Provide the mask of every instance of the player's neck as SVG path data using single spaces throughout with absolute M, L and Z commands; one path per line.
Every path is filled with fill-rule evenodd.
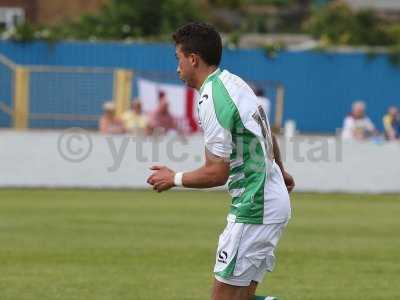
M 195 89 L 199 92 L 204 83 L 206 81 L 210 74 L 214 73 L 218 68 L 218 66 L 209 66 L 205 67 L 201 70 L 199 70 L 197 83 L 196 84 Z

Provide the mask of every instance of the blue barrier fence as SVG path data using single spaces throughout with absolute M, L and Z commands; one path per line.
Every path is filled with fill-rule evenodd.
M 249 80 L 271 80 L 281 82 L 285 87 L 285 97 L 284 120 L 291 119 L 296 120 L 299 130 L 309 132 L 334 132 L 336 128 L 341 127 L 344 116 L 349 113 L 353 101 L 360 99 L 366 100 L 368 114 L 379 129 L 382 129 L 381 120 L 389 105 L 400 105 L 400 68 L 391 64 L 385 54 L 378 55 L 371 59 L 368 55 L 361 53 L 323 53 L 311 51 L 299 52 L 282 52 L 274 59 L 268 58 L 262 50 L 235 50 L 225 49 L 221 66 Z M 49 44 L 38 42 L 26 44 L 1 41 L 0 46 L 0 52 L 19 64 L 77 66 L 118 67 L 142 71 L 174 72 L 176 68 L 176 60 L 174 56 L 174 46 L 167 44 L 138 44 L 110 43 L 66 42 L 54 44 Z M 87 109 L 96 113 L 98 109 L 97 103 Z
M 103 102 L 111 100 L 113 95 L 113 73 L 109 72 L 87 73 L 83 72 L 79 73 L 71 72 L 31 72 L 30 77 L 30 106 L 29 110 L 31 114 L 39 115 L 44 112 L 55 115 L 58 114 L 87 116 L 92 117 L 97 115 L 101 115 Z M 31 128 L 62 128 L 74 126 L 87 128 L 90 127 L 97 127 L 97 121 L 93 120 L 58 120 L 34 119 L 28 123 Z
M 12 107 L 12 102 L 13 90 L 12 92 L 13 86 L 14 74 L 13 70 L 4 64 L 0 63 L 0 120 L 0 127 L 10 127 L 12 122 L 11 117 L 7 109 Z M 5 105 L 6 109 L 3 107 Z

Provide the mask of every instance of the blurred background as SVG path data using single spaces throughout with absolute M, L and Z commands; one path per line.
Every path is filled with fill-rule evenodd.
M 219 191 L 153 194 L 146 183 L 151 164 L 164 164 L 177 171 L 197 168 L 203 161 L 204 146 L 196 112 L 197 92 L 184 86 L 176 74 L 177 63 L 171 35 L 178 27 L 190 21 L 204 21 L 212 24 L 221 32 L 224 46 L 221 68 L 241 76 L 264 102 L 273 129 L 278 137 L 285 166 L 296 179 L 296 191 L 293 195 L 294 221 L 282 246 L 283 266 L 262 289 L 267 294 L 275 293 L 283 299 L 400 299 L 394 280 L 400 273 L 398 236 L 400 203 L 400 0 L 101 0 L 0 0 L 0 189 L 0 260 L 3 272 L 0 276 L 0 299 L 207 299 L 216 231 L 222 229 L 229 198 Z M 184 296 L 180 292 L 183 285 L 191 292 Z M 157 290 L 148 283 L 161 282 Z M 187 235 L 189 228 L 195 238 Z
M 90 131 L 90 137 L 97 132 L 107 135 L 130 135 L 141 137 L 176 135 L 188 138 L 187 152 L 196 158 L 203 155 L 192 144 L 201 134 L 197 123 L 196 102 L 197 92 L 187 88 L 178 79 L 171 34 L 179 26 L 190 21 L 204 21 L 212 23 L 222 33 L 224 45 L 222 66 L 245 79 L 264 102 L 275 132 L 285 137 L 282 145 L 288 164 L 300 178 L 298 188 L 302 190 L 399 192 L 399 169 L 390 167 L 399 162 L 398 147 L 400 120 L 398 109 L 400 78 L 400 2 L 387 0 L 375 1 L 273 0 L 201 1 L 179 0 L 137 1 L 133 0 L 47 1 L 1 0 L 0 5 L 0 125 L 11 137 L 19 136 L 15 129 L 30 135 L 28 129 L 52 129 L 54 134 L 75 126 Z M 12 164 L 8 167 L 15 175 L 15 180 L 8 179 L 10 184 L 21 185 L 30 182 Z M 128 183 L 104 179 L 94 184 L 132 186 Z M 39 185 L 63 185 L 63 181 L 54 183 L 36 179 Z M 319 176 L 325 162 L 332 170 Z M 371 160 L 380 176 L 370 173 Z M 144 178 L 140 177 L 135 186 L 143 186 Z M 356 177 L 349 183 L 344 176 Z M 46 146 L 42 153 L 56 148 Z M 89 156 L 97 167 L 99 160 Z M 355 168 L 360 171 L 359 176 L 353 176 Z M 134 154 L 128 158 L 135 164 Z M 311 170 L 315 177 L 305 174 Z M 297 157 L 306 156 L 305 162 Z

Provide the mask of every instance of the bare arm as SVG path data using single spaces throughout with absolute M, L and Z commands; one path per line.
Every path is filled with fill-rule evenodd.
M 285 171 L 281 157 L 279 146 L 276 138 L 273 134 L 272 136 L 273 146 L 274 158 L 276 163 L 279 167 L 282 173 L 284 180 L 286 186 L 289 193 L 293 190 L 295 186 L 295 182 L 293 178 L 289 173 Z
M 282 160 L 281 161 L 281 156 L 279 146 L 276 138 L 273 134 L 272 137 L 273 145 L 273 149 L 274 157 L 275 161 L 281 170 L 282 174 L 283 173 L 285 172 Z
M 183 186 L 191 188 L 208 188 L 213 187 L 220 186 L 225 184 L 229 176 L 229 162 L 222 158 L 216 156 L 211 153 L 205 148 L 205 158 L 206 162 L 203 166 L 193 171 L 189 172 L 185 172 L 182 179 Z
M 195 188 L 209 188 L 224 185 L 229 177 L 229 162 L 222 158 L 216 156 L 205 149 L 205 164 L 201 167 L 193 171 L 183 173 L 182 182 L 184 187 Z M 150 169 L 154 171 L 152 175 L 148 178 L 147 182 L 152 185 L 154 190 L 161 192 L 169 189 L 176 185 L 174 183 L 175 172 L 172 170 L 164 166 L 154 166 Z

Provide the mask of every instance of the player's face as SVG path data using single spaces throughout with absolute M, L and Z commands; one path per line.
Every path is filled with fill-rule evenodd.
M 195 62 L 192 54 L 186 55 L 182 50 L 180 45 L 176 45 L 176 57 L 178 61 L 177 73 L 179 74 L 180 79 L 184 81 L 189 87 L 195 87 L 194 84 L 193 80 L 194 76 L 194 70 Z

